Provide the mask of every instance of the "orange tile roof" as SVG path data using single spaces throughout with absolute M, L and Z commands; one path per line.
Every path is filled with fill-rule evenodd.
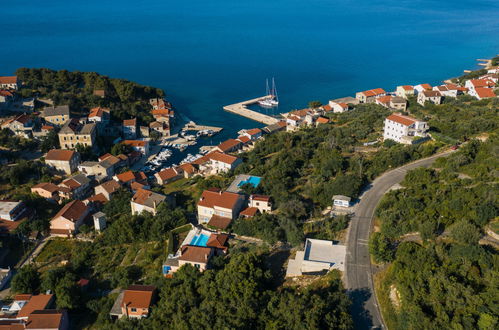
M 111 156 L 113 156 L 109 153 L 107 153 L 103 155 L 98 158 L 99 161 L 102 161 Z
M 270 201 L 270 196 L 264 195 L 260 195 L 254 194 L 249 197 L 253 200 L 259 201 L 268 202 Z
M 486 87 L 491 87 L 495 86 L 495 84 L 492 80 L 484 79 L 472 79 L 474 80 L 470 80 L 470 82 L 475 88 Z
M 223 208 L 229 209 L 233 210 L 241 196 L 239 194 L 228 192 L 223 192 L 216 189 L 206 190 L 202 193 L 198 206 L 199 205 L 204 207 L 213 208 L 216 206 Z
M 418 85 L 421 86 L 423 89 L 430 90 L 432 89 L 432 86 L 430 84 L 425 83 Z
M 49 125 L 42 125 L 41 130 L 54 130 L 54 127 Z
M 0 90 L 0 95 L 6 97 L 4 96 L 10 97 L 14 96 L 13 95 L 10 91 L 4 90 Z
M 31 313 L 26 324 L 26 329 L 60 329 L 63 322 L 63 318 L 67 318 L 67 312 L 64 310 L 36 310 Z
M 400 114 L 392 114 L 385 119 L 387 119 L 401 124 L 407 126 L 409 126 L 415 123 L 416 121 L 416 119 L 406 116 L 404 116 Z
M 475 90 L 477 94 L 480 98 L 492 98 L 496 97 L 496 95 L 494 91 L 490 88 L 485 88 L 477 87 L 479 88 L 475 88 Z
M 71 150 L 55 149 L 53 149 L 48 151 L 47 155 L 45 157 L 46 160 L 63 161 L 69 161 L 75 155 L 75 151 Z
M 414 87 L 409 85 L 405 85 L 401 86 L 404 90 L 409 91 L 415 90 L 414 89 Z
M 0 84 L 16 84 L 17 82 L 17 76 L 0 76 Z
M 241 142 L 234 139 L 229 139 L 221 143 L 217 146 L 222 152 L 226 152 L 236 147 L 241 144 Z
M 369 97 L 376 96 L 382 94 L 386 94 L 386 91 L 384 89 L 380 88 L 376 88 L 376 89 L 369 90 L 361 92 L 362 93 L 366 96 Z
M 182 163 L 179 167 L 185 172 L 189 174 L 192 174 L 196 172 L 196 168 L 191 164 L 187 163 L 183 164 Z
M 212 252 L 212 248 L 208 247 L 186 245 L 184 246 L 183 246 L 181 251 L 181 255 L 178 260 L 180 260 L 198 263 L 208 263 L 209 257 Z
M 229 238 L 229 235 L 224 233 L 219 233 L 221 234 L 211 234 L 206 244 L 208 247 L 221 248 L 225 248 L 225 246 Z
M 145 147 L 147 145 L 148 141 L 142 140 L 125 140 L 121 143 L 134 147 Z
M 168 180 L 176 177 L 180 174 L 179 173 L 176 169 L 172 168 L 167 168 L 157 173 L 157 174 L 161 180 Z
M 332 107 L 329 105 L 324 105 L 323 107 L 324 111 L 328 112 L 332 111 Z
M 423 95 L 426 97 L 441 97 L 442 95 L 439 91 L 429 90 L 425 90 L 424 92 L 423 90 Z
M 376 100 L 380 103 L 389 104 L 390 100 L 391 102 L 392 96 L 388 95 L 385 96 L 382 96 L 377 98 Z
M 258 208 L 254 207 L 249 207 L 240 212 L 240 215 L 243 216 L 247 217 L 251 217 L 255 216 L 258 211 Z
M 133 202 L 141 205 L 145 205 L 147 206 L 154 207 L 165 200 L 166 196 L 144 189 L 138 189 L 132 198 Z
M 107 108 L 96 107 L 91 109 L 89 114 L 88 117 L 102 117 L 104 113 L 109 111 L 109 109 Z
M 324 117 L 320 117 L 317 119 L 317 123 L 319 123 L 324 124 L 329 123 L 329 119 Z
M 124 172 L 120 174 L 117 174 L 116 176 L 120 182 L 126 183 L 131 181 L 134 180 L 135 180 L 135 176 L 133 172 L 129 170 L 129 171 Z
M 127 288 L 124 292 L 123 300 L 122 301 L 122 305 L 131 308 L 149 308 L 151 305 L 155 290 L 155 287 L 151 286 L 137 285 L 132 285 Z
M 208 154 L 208 157 L 212 160 L 218 161 L 221 162 L 228 164 L 232 164 L 238 160 L 238 158 L 227 154 L 218 152 L 219 151 L 215 151 L 213 152 Z
M 240 136 L 236 139 L 238 140 L 245 144 L 251 141 L 249 137 L 245 136 Z
M 208 225 L 216 228 L 224 230 L 225 229 L 229 226 L 233 219 L 216 215 L 213 215 L 210 219 L 208 223 Z
M 87 207 L 86 206 L 82 201 L 78 200 L 74 200 L 65 205 L 53 218 L 54 219 L 59 218 L 57 217 L 62 217 L 72 222 L 76 222 L 81 219 L 81 218 L 85 213 L 87 211 Z
M 102 203 L 103 204 L 107 203 L 109 201 L 102 193 L 98 193 L 100 194 L 93 195 L 87 199 L 90 202 Z
M 36 310 L 41 310 L 45 309 L 50 306 L 53 300 L 54 295 L 52 294 L 39 294 L 41 295 L 36 295 L 32 296 L 30 300 L 24 305 L 18 313 L 17 316 L 18 318 L 22 318 L 30 316 L 31 313 Z
M 251 136 L 255 135 L 260 134 L 262 133 L 261 129 L 257 128 L 255 128 L 253 129 L 248 130 L 247 129 L 246 134 L 252 135 Z
M 137 124 L 137 122 L 136 118 L 131 119 L 123 120 L 123 126 L 136 126 Z
M 56 185 L 52 183 L 48 182 L 44 182 L 36 185 L 31 188 L 32 190 L 35 189 L 40 189 L 45 190 L 51 193 L 53 193 L 59 190 L 59 187 Z
M 30 300 L 33 295 L 31 294 L 18 294 L 14 296 L 14 301 L 26 301 Z

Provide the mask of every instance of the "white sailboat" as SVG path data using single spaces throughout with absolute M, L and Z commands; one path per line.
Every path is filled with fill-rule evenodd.
M 269 83 L 267 78 L 266 81 L 266 95 L 268 95 L 269 96 L 263 99 L 258 102 L 260 106 L 267 107 L 274 107 L 278 106 L 279 102 L 274 78 L 272 78 L 272 88 L 269 88 Z

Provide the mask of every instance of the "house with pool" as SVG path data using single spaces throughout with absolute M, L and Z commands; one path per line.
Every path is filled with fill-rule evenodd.
M 198 220 L 200 224 L 206 224 L 209 226 L 219 229 L 226 229 L 231 222 L 238 217 L 239 213 L 245 202 L 245 196 L 236 193 L 225 191 L 224 192 L 216 188 L 211 188 L 203 192 L 197 206 L 198 214 Z
M 246 174 L 241 174 L 236 176 L 236 177 L 232 182 L 226 191 L 234 193 L 239 193 L 244 185 L 249 184 L 255 188 L 256 188 L 260 185 L 262 177 L 254 176 Z
M 175 255 L 169 255 L 163 266 L 162 272 L 165 277 L 171 276 L 174 273 L 184 265 L 189 264 L 202 271 L 208 269 L 211 257 L 226 254 L 228 250 L 228 243 L 229 235 L 224 233 L 217 233 L 204 229 L 194 227 L 187 235 Z

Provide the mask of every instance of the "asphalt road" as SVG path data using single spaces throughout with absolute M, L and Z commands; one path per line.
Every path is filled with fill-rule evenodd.
M 446 156 L 454 151 L 447 151 L 427 158 L 416 161 L 387 172 L 374 180 L 370 186 L 362 195 L 359 202 L 355 208 L 355 213 L 351 220 L 348 234 L 345 276 L 346 287 L 349 295 L 352 301 L 352 313 L 355 329 L 383 328 L 382 316 L 377 303 L 374 290 L 372 266 L 370 260 L 368 245 L 368 241 L 372 226 L 372 221 L 376 207 L 385 193 L 394 185 L 401 182 L 408 170 L 420 167 L 428 167 L 438 158 Z

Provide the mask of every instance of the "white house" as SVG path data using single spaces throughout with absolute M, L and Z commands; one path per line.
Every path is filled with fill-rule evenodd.
M 224 192 L 218 189 L 210 189 L 203 192 L 197 206 L 198 214 L 198 219 L 200 223 L 207 223 L 216 227 L 223 229 L 227 227 L 233 219 L 236 219 L 244 203 L 244 196 L 236 193 Z
M 210 160 L 210 165 L 212 169 L 212 173 L 224 173 L 236 168 L 239 164 L 243 163 L 241 159 L 237 157 L 216 151 L 207 155 Z
M 17 90 L 18 88 L 18 81 L 17 76 L 0 76 L 0 88 L 5 89 L 12 89 Z
M 400 86 L 397 86 L 396 91 L 396 96 L 406 99 L 410 96 L 412 96 L 415 94 L 414 87 L 410 85 L 404 85 Z
M 131 207 L 132 215 L 140 214 L 145 211 L 150 213 L 156 215 L 158 205 L 166 200 L 166 196 L 144 189 L 138 189 L 134 195 L 131 200 Z
M 493 88 L 495 87 L 495 83 L 491 80 L 481 79 L 472 79 L 467 81 L 466 80 L 465 86 L 469 91 L 469 95 L 473 96 L 478 98 L 478 95 L 476 91 L 477 88 Z
M 333 204 L 334 206 L 343 207 L 350 207 L 351 198 L 343 195 L 334 195 L 333 198 Z
M 348 111 L 350 109 L 348 104 L 346 103 L 339 102 L 339 103 L 336 102 L 331 100 L 330 102 L 329 100 L 329 105 L 334 113 L 342 113 Z
M 299 276 L 306 274 L 314 274 L 327 272 L 333 269 L 344 271 L 346 254 L 346 246 L 344 245 L 335 244 L 331 241 L 314 239 L 306 239 L 304 251 L 297 251 L 295 259 L 289 259 L 286 277 Z
M 415 139 L 413 137 L 426 137 L 427 135 L 428 127 L 427 123 L 419 120 L 412 117 L 402 115 L 398 113 L 394 113 L 389 116 L 385 119 L 384 126 L 384 132 L 383 136 L 384 140 L 390 139 L 400 143 L 408 144 L 412 144 Z
M 137 121 L 135 117 L 134 119 L 130 119 L 126 120 L 123 121 L 123 135 L 125 139 L 133 139 L 137 138 Z
M 260 212 L 261 213 L 271 212 L 272 208 L 271 202 L 270 200 L 270 196 L 260 195 L 252 194 L 249 199 L 249 203 L 248 207 L 252 207 L 257 208 Z
M 426 83 L 422 84 L 421 84 L 414 86 L 414 94 L 417 95 L 422 92 L 426 90 L 426 91 L 431 90 L 432 90 L 432 86 Z
M 359 102 L 362 103 L 374 103 L 376 98 L 381 96 L 385 96 L 386 95 L 386 91 L 381 88 L 378 88 L 374 89 L 361 92 L 356 93 L 356 97 Z
M 419 105 L 424 106 L 426 102 L 430 102 L 436 104 L 441 104 L 442 100 L 442 95 L 439 91 L 431 90 L 425 90 L 417 94 L 418 95 L 417 100 Z

